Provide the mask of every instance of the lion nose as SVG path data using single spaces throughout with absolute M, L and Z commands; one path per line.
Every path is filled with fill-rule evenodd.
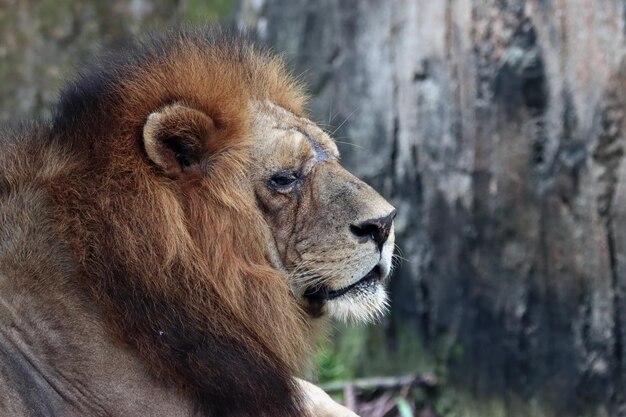
M 350 225 L 350 230 L 358 239 L 362 243 L 372 240 L 377 244 L 381 251 L 382 247 L 387 240 L 389 236 L 394 219 L 397 213 L 397 212 L 394 208 L 390 214 L 379 218 L 367 220 L 357 225 Z

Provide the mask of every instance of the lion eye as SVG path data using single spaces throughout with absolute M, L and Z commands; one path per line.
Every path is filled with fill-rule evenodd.
M 279 189 L 284 189 L 288 188 L 294 184 L 299 178 L 295 173 L 291 172 L 281 172 L 273 175 L 270 179 L 269 183 L 272 188 Z

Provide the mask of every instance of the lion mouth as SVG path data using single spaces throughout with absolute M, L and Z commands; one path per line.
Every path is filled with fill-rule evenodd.
M 343 288 L 333 290 L 324 285 L 308 288 L 303 295 L 304 297 L 313 301 L 326 301 L 338 298 L 348 293 L 360 290 L 364 290 L 368 287 L 376 284 L 381 279 L 381 268 L 377 265 L 371 270 L 361 279 Z

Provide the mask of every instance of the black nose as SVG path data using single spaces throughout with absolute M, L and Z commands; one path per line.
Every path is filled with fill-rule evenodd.
M 351 232 L 358 238 L 360 242 L 366 242 L 371 239 L 377 244 L 380 250 L 382 250 L 382 246 L 388 239 L 394 219 L 397 213 L 394 208 L 391 213 L 383 217 L 367 220 L 357 225 L 350 225 Z

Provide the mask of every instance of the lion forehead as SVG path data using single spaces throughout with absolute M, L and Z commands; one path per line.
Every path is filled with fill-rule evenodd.
M 271 102 L 267 101 L 263 103 L 252 103 L 253 125 L 252 134 L 257 136 L 256 140 L 257 144 L 256 156 L 260 158 L 274 159 L 285 167 L 298 163 L 303 164 L 307 162 L 312 163 L 325 161 L 333 159 L 339 159 L 339 151 L 333 139 L 317 125 L 307 118 L 297 115 L 286 109 Z

